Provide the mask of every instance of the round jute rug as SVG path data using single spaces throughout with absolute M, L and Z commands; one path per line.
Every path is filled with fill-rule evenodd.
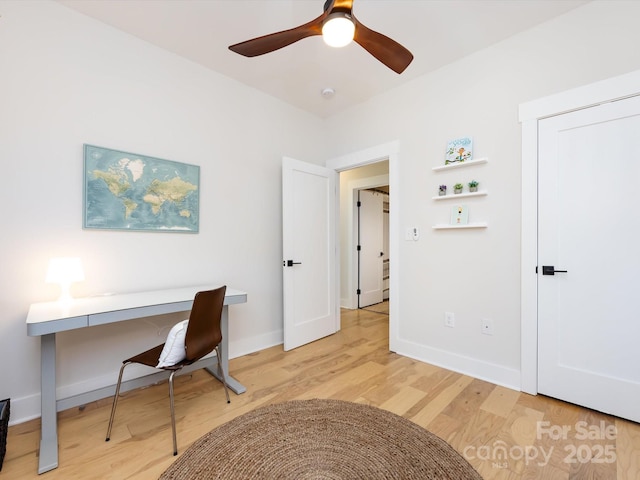
M 259 408 L 216 428 L 195 442 L 161 475 L 160 480 L 247 479 L 328 479 L 353 480 L 358 479 L 483 480 L 464 458 L 442 439 L 404 418 L 379 408 L 344 401 L 315 399 L 281 403 Z

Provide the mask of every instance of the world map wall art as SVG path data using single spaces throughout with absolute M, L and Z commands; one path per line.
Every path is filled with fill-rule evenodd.
M 83 228 L 100 229 L 197 233 L 199 229 L 199 181 L 200 167 L 172 161 L 84 144 L 84 211 Z

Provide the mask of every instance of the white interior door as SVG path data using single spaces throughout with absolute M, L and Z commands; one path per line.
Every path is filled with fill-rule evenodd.
M 638 422 L 640 418 L 640 321 L 636 298 L 640 281 L 640 224 L 635 180 L 640 177 L 640 97 L 633 97 L 542 120 L 539 125 L 538 293 L 538 392 Z M 543 266 L 567 272 L 544 275 Z
M 359 296 L 358 307 L 364 307 L 382 302 L 384 289 L 383 280 L 383 197 L 381 193 L 368 190 L 360 190 L 358 193 L 359 197 L 358 216 L 358 242 L 360 249 L 358 253 Z
M 389 221 L 389 195 L 383 197 L 383 251 L 384 253 L 382 258 L 383 262 L 383 300 L 389 300 L 390 270 L 390 254 L 389 231 L 390 226 Z
M 336 236 L 335 229 L 336 208 L 335 171 L 289 158 L 283 158 L 283 304 L 284 326 L 284 349 L 289 350 L 337 332 Z

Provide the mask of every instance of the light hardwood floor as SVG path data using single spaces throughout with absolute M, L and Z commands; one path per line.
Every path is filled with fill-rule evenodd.
M 176 408 L 179 452 L 213 428 L 259 406 L 295 399 L 332 398 L 370 404 L 406 417 L 443 438 L 467 458 L 485 479 L 549 479 L 553 480 L 584 479 L 640 480 L 640 425 L 542 396 L 531 396 L 388 352 L 388 317 L 384 314 L 362 310 L 344 311 L 342 317 L 343 328 L 339 333 L 287 353 L 279 346 L 232 360 L 229 365 L 234 376 L 247 386 L 247 392 L 239 396 L 231 394 L 231 404 L 226 404 L 221 384 L 202 370 L 176 379 Z M 59 413 L 60 467 L 39 477 L 36 473 L 39 436 L 39 420 L 9 427 L 7 452 L 0 479 L 156 479 L 175 459 L 172 454 L 167 385 L 163 383 L 124 394 L 120 402 L 110 443 L 104 441 L 111 404 L 111 398 Z M 586 430 L 593 436 L 610 436 L 604 439 L 580 438 Z M 558 434 L 564 428 L 570 428 L 566 435 Z

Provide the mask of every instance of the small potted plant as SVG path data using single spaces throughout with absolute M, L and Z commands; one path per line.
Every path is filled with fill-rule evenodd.
M 459 194 L 462 193 L 463 188 L 463 184 L 459 183 L 456 183 L 454 186 L 454 192 L 455 194 Z
M 440 185 L 439 188 L 439 196 L 445 196 L 446 194 L 447 186 L 445 185 Z
M 470 193 L 471 192 L 477 192 L 479 182 L 473 180 L 468 183 Z

